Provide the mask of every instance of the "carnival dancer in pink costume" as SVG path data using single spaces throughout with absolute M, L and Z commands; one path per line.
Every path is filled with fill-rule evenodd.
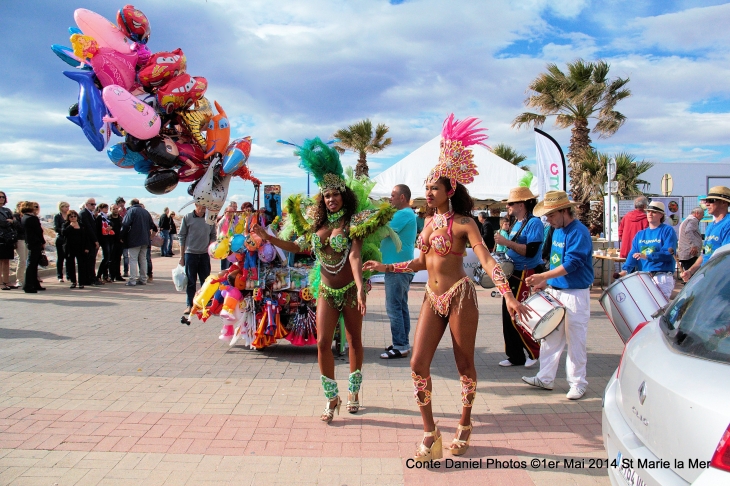
M 464 184 L 472 183 L 478 173 L 469 146 L 482 143 L 487 137 L 483 128 L 476 128 L 480 120 L 471 117 L 459 122 L 452 113 L 444 122 L 439 162 L 431 171 L 426 181 L 427 218 L 416 245 L 421 255 L 413 261 L 386 265 L 373 261 L 364 263 L 364 269 L 385 272 L 415 272 L 425 269 L 429 272 L 425 297 L 415 332 L 411 364 L 415 398 L 423 419 L 424 437 L 417 450 L 414 459 L 419 462 L 442 458 L 442 438 L 434 422 L 431 404 L 432 383 L 430 377 L 430 365 L 438 345 L 448 325 L 450 329 L 456 363 L 460 376 L 463 409 L 458 429 L 449 449 L 453 455 L 462 455 L 468 450 L 471 433 L 471 409 L 476 393 L 476 372 L 474 364 L 474 355 L 478 318 L 477 298 L 473 282 L 464 272 L 463 264 L 467 243 L 471 245 L 481 264 L 491 276 L 505 299 L 511 315 L 527 316 L 527 309 L 515 300 L 502 270 L 491 256 L 471 215 L 474 204 Z

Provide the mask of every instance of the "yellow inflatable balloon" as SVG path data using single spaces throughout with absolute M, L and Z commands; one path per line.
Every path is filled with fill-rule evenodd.
M 196 294 L 192 304 L 204 310 L 207 304 L 219 288 L 221 283 L 213 283 L 214 277 L 212 275 L 207 278 L 205 282 L 201 288 Z

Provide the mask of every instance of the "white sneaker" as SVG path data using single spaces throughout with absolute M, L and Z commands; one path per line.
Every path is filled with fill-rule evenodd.
M 509 367 L 514 365 L 508 360 L 510 359 L 505 359 L 507 360 L 500 361 L 498 364 L 503 367 Z
M 526 368 L 530 368 L 535 365 L 538 361 L 538 359 L 533 359 L 527 358 L 524 367 Z
M 571 386 L 569 391 L 566 396 L 568 400 L 577 400 L 583 397 L 585 393 L 586 390 L 584 386 L 576 385 L 575 386 Z
M 546 383 L 542 382 L 537 376 L 531 377 L 526 377 L 522 376 L 522 381 L 530 385 L 547 390 L 553 390 L 553 382 Z

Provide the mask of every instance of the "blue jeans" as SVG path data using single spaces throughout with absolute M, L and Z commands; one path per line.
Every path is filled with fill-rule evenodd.
M 402 352 L 409 351 L 410 316 L 408 306 L 408 293 L 410 285 L 414 277 L 414 274 L 406 273 L 386 273 L 384 277 L 386 300 L 386 309 L 391 325 L 391 331 L 394 348 Z
M 186 291 L 186 305 L 191 308 L 196 291 L 196 280 L 199 280 L 201 287 L 211 272 L 210 256 L 206 253 L 202 254 L 193 254 L 187 253 L 184 255 L 185 261 L 185 271 L 188 281 Z
M 129 252 L 128 248 L 123 248 L 122 252 L 123 260 L 123 270 L 124 276 L 128 276 L 129 272 Z
M 160 230 L 160 236 L 162 237 L 163 241 L 161 248 L 161 256 L 168 256 L 172 254 L 171 245 L 172 247 L 172 241 L 168 230 Z

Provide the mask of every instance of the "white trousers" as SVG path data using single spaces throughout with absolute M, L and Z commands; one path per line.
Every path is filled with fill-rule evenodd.
M 540 354 L 540 370 L 536 376 L 543 382 L 549 383 L 555 380 L 562 352 L 567 343 L 566 376 L 570 386 L 579 385 L 585 387 L 588 383 L 586 379 L 587 347 L 587 333 L 590 314 L 590 289 L 569 289 L 563 290 L 547 289 L 547 292 L 559 300 L 566 308 L 565 319 L 554 332 L 546 337 L 541 341 Z
M 653 280 L 667 299 L 670 300 L 670 297 L 675 285 L 675 281 L 674 277 L 672 273 L 661 273 L 663 274 L 658 274 L 652 277 Z

